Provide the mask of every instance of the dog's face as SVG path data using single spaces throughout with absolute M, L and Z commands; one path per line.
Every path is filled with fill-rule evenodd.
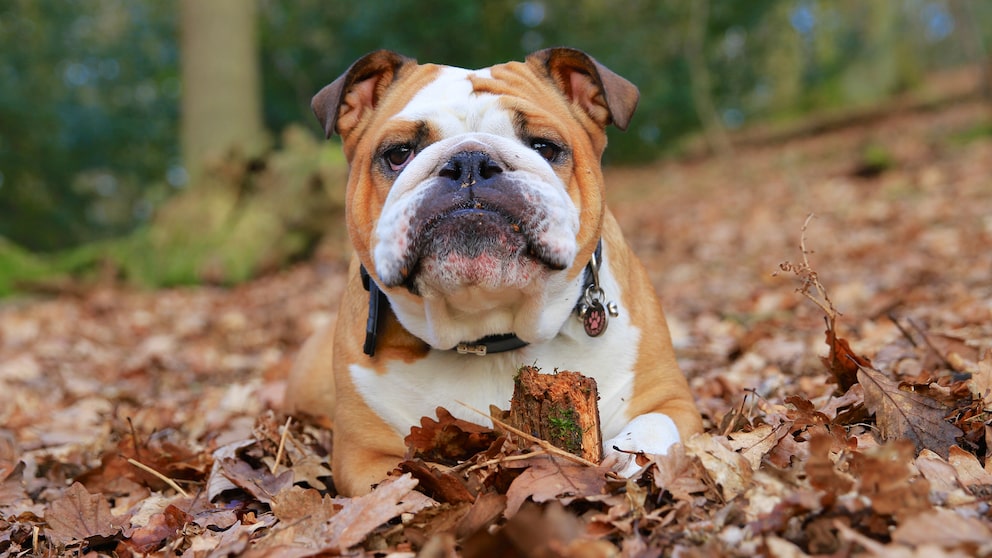
M 359 259 L 388 296 L 392 309 L 405 328 L 435 348 L 444 349 L 488 335 L 512 332 L 525 341 L 538 342 L 553 337 L 570 313 L 581 291 L 582 271 L 596 245 L 604 207 L 600 158 L 605 145 L 604 127 L 612 122 L 625 128 L 637 102 L 637 88 L 577 50 L 551 49 L 530 55 L 525 63 L 513 62 L 475 71 L 435 65 L 422 65 L 389 51 L 377 51 L 357 61 L 349 71 L 314 97 L 313 107 L 328 133 L 340 132 L 350 167 L 346 222 Z

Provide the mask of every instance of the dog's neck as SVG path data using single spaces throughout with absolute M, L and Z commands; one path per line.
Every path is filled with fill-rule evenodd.
M 603 333 L 608 323 L 608 318 L 617 316 L 617 306 L 611 301 L 604 302 L 605 294 L 599 284 L 599 272 L 602 261 L 602 240 L 600 240 L 590 260 L 585 267 L 582 294 L 574 311 L 577 316 L 583 323 L 587 334 L 594 337 Z M 363 351 L 368 356 L 374 356 L 377 342 L 378 329 L 382 319 L 390 306 L 386 295 L 371 278 L 363 264 L 360 269 L 362 284 L 369 293 L 368 317 L 366 324 L 366 334 Z M 461 342 L 453 349 L 460 354 L 473 354 L 479 356 L 517 350 L 529 344 L 514 333 L 511 332 L 486 336 L 471 342 Z

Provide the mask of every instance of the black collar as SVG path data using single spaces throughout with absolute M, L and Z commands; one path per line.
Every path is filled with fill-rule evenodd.
M 363 348 L 364 353 L 369 356 L 374 356 L 376 347 L 378 326 L 384 313 L 381 309 L 388 308 L 389 302 L 385 294 L 371 278 L 363 264 L 359 270 L 363 286 L 369 293 L 369 311 L 366 326 L 366 336 Z M 459 343 L 454 350 L 461 354 L 474 354 L 479 356 L 517 350 L 529 344 L 512 333 L 506 333 L 486 336 L 475 341 Z M 602 241 L 599 240 L 592 259 L 586 266 L 582 297 L 576 307 L 576 312 L 583 321 L 587 313 L 590 289 L 594 287 L 599 291 L 598 272 L 602 259 Z M 602 332 L 592 334 L 587 326 L 586 330 L 592 337 Z M 610 314 L 615 316 L 614 311 L 611 307 Z

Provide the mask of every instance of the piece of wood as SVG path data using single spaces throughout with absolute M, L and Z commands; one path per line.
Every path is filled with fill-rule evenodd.
M 573 371 L 560 371 L 553 374 L 543 374 L 535 367 L 525 366 L 520 369 L 515 380 L 515 387 L 507 422 L 517 428 L 549 442 L 555 446 L 594 463 L 602 461 L 602 439 L 598 407 L 598 389 L 594 379 Z

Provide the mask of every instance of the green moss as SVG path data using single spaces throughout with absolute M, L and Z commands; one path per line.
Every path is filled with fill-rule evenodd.
M 30 253 L 4 238 L 0 237 L 0 296 L 8 296 L 24 285 L 37 281 L 52 274 L 53 270 L 50 264 L 44 259 Z
M 551 408 L 548 418 L 549 429 L 549 433 L 553 438 L 552 443 L 557 446 L 570 452 L 575 453 L 581 451 L 582 430 L 578 422 L 578 417 L 576 412 L 572 409 Z

